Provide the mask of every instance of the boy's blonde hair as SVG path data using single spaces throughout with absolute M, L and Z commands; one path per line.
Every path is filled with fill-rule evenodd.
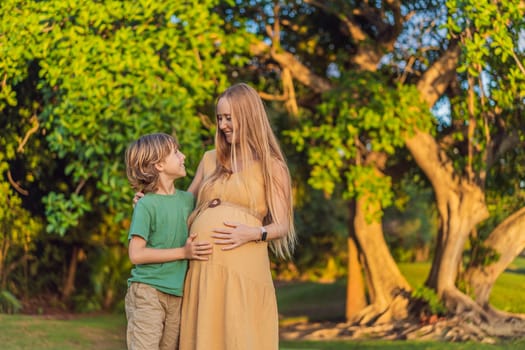
M 137 140 L 131 143 L 128 147 L 125 154 L 126 171 L 128 179 L 134 190 L 146 193 L 154 192 L 158 189 L 159 173 L 155 165 L 164 160 L 173 150 L 177 150 L 179 146 L 175 137 L 164 133 L 152 133 L 154 134 L 143 135 Z

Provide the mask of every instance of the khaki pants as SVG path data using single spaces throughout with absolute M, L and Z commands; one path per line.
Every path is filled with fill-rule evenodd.
M 152 350 L 156 349 L 167 350 L 177 350 L 179 340 L 181 307 L 182 297 L 172 295 L 161 292 L 146 284 L 133 282 L 128 289 L 125 299 L 125 308 L 127 320 L 127 345 L 129 350 Z

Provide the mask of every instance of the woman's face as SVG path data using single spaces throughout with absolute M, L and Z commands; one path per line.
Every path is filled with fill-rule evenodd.
M 217 113 L 216 118 L 217 116 L 217 125 L 219 129 L 224 135 L 228 143 L 231 144 L 233 141 L 234 125 L 231 113 L 231 107 L 229 102 L 226 98 L 222 98 L 218 100 L 216 109 Z

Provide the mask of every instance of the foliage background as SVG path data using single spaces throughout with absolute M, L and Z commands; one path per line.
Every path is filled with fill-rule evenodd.
M 25 308 L 42 313 L 44 304 L 81 311 L 120 308 L 130 267 L 124 240 L 130 217 L 132 192 L 125 177 L 123 154 L 128 143 L 144 133 L 160 131 L 176 134 L 187 157 L 189 176 L 176 186 L 186 188 L 203 152 L 212 147 L 214 130 L 213 104 L 216 95 L 232 82 L 245 81 L 274 97 L 282 95 L 283 83 L 275 55 L 253 55 L 253 43 L 272 44 L 273 53 L 292 52 L 308 68 L 337 87 L 321 93 L 295 82 L 295 91 L 300 108 L 295 111 L 280 99 L 265 99 L 273 124 L 288 158 L 295 186 L 296 224 L 301 239 L 294 261 L 272 261 L 275 278 L 328 282 L 346 276 L 347 238 L 351 228 L 351 201 L 365 192 L 374 193 L 385 211 L 369 213 L 372 218 L 382 217 L 386 240 L 396 261 L 430 261 L 439 223 L 432 188 L 405 148 L 403 137 L 417 128 L 441 139 L 454 139 L 447 151 L 456 167 L 461 170 L 470 160 L 478 170 L 484 166 L 479 154 L 468 160 L 464 130 L 473 117 L 467 113 L 468 77 L 489 76 L 490 102 L 477 102 L 476 120 L 482 120 L 492 105 L 502 107 L 503 123 L 495 128 L 504 136 L 523 128 L 524 77 L 514 56 L 525 51 L 514 46 L 525 30 L 519 1 L 503 1 L 500 8 L 487 1 L 402 1 L 404 14 L 416 13 L 404 26 L 396 42 L 375 71 L 358 70 L 350 55 L 358 53 L 359 44 L 348 39 L 348 33 L 341 29 L 341 14 L 360 2 L 332 1 L 323 13 L 307 1 L 169 1 L 60 0 L 38 1 L 4 0 L 0 3 L 0 232 L 0 311 L 13 312 Z M 486 193 L 491 217 L 477 228 L 482 240 L 500 221 L 523 205 L 525 194 L 524 143 L 505 155 L 487 177 Z M 436 54 L 474 22 L 481 33 L 463 41 L 463 60 L 455 84 L 430 111 L 414 87 L 419 74 L 436 58 Z M 381 178 L 370 164 L 356 164 L 357 157 L 375 152 L 388 155 Z M 273 10 L 278 3 L 284 25 L 279 41 L 271 35 L 277 20 Z M 366 27 L 369 38 L 382 42 L 390 39 L 390 34 Z M 487 146 L 479 131 L 473 139 L 480 150 Z M 436 107 L 449 105 L 444 114 Z M 466 265 L 477 258 L 467 255 Z M 470 252 L 475 252 L 476 242 L 472 240 Z
M 183 2 L 173 1 L 160 2 L 152 1 L 127 2 L 117 1 L 8 1 L 1 3 L 0 38 L 2 86 L 0 91 L 1 129 L 0 169 L 2 173 L 2 242 L 1 269 L 2 283 L 0 289 L 26 299 L 39 294 L 51 294 L 73 306 L 87 310 L 111 307 L 121 298 L 130 266 L 123 241 L 131 212 L 132 191 L 126 180 L 123 158 L 125 146 L 142 134 L 161 131 L 176 134 L 188 159 L 189 169 L 195 169 L 200 156 L 209 143 L 213 130 L 202 128 L 201 122 L 218 92 L 227 85 L 223 56 L 237 54 L 244 38 L 224 36 L 221 18 L 210 10 L 218 1 Z M 176 185 L 185 189 L 188 183 L 187 179 Z

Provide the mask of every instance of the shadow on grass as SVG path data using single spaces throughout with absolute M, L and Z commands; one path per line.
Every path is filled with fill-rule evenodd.
M 312 322 L 324 321 L 335 322 L 344 322 L 345 316 L 346 280 L 341 280 L 331 283 L 301 282 L 276 282 L 277 301 L 281 318 L 288 319 L 303 319 Z
M 505 272 L 507 273 L 521 275 L 525 275 L 525 269 L 521 268 L 517 269 L 506 269 Z

